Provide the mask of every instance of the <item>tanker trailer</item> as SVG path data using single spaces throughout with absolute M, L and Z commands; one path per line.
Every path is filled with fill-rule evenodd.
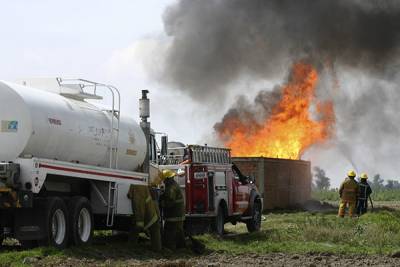
M 145 135 L 138 123 L 132 119 L 120 115 L 119 92 L 115 87 L 84 80 L 68 80 L 57 78 L 43 82 L 39 80 L 22 80 L 20 84 L 0 81 L 0 241 L 7 236 L 17 238 L 23 246 L 33 246 L 38 243 L 62 248 L 70 244 L 78 245 L 90 243 L 94 229 L 107 229 L 128 230 L 132 213 L 131 205 L 127 193 L 131 184 L 147 184 L 148 174 L 140 170 L 146 160 L 147 144 Z M 99 92 L 109 91 L 112 101 L 111 108 L 103 109 L 91 102 L 102 99 Z M 145 93 L 140 103 L 149 104 Z

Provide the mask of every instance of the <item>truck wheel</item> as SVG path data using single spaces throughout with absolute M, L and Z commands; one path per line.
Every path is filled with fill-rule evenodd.
M 57 248 L 62 249 L 66 247 L 68 243 L 68 225 L 69 227 L 68 218 L 68 213 L 67 208 L 64 202 L 61 198 L 57 197 L 48 198 L 45 213 L 45 227 L 46 238 L 40 244 L 52 246 Z
M 94 224 L 93 216 L 91 206 L 87 198 L 78 196 L 73 198 L 69 201 L 70 227 L 71 241 L 77 246 L 90 244 L 92 240 Z
M 249 232 L 252 232 L 259 231 L 261 227 L 261 205 L 259 201 L 255 201 L 253 205 L 252 216 L 252 217 L 250 220 L 246 221 L 246 225 Z
M 219 236 L 223 236 L 224 234 L 225 215 L 225 210 L 223 206 L 224 205 L 219 205 L 216 218 L 215 217 L 214 228 L 215 231 Z

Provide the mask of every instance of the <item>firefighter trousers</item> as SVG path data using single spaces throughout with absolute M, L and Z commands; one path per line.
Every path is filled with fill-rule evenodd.
M 183 226 L 184 221 L 176 222 L 172 222 L 166 221 L 164 225 L 163 245 L 167 248 L 173 250 L 186 247 L 185 240 L 185 238 Z
M 367 199 L 359 199 L 357 202 L 357 214 L 360 215 L 361 215 L 367 212 L 368 204 Z
M 356 205 L 356 203 L 355 201 L 351 201 L 341 200 L 339 205 L 338 216 L 340 217 L 344 217 L 345 213 L 346 206 L 347 208 L 348 206 L 348 213 L 349 217 L 353 217 Z

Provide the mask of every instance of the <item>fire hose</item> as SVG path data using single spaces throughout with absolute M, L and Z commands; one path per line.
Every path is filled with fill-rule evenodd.
M 371 196 L 368 196 L 371 206 L 371 212 L 373 212 L 374 208 L 372 198 L 371 200 Z

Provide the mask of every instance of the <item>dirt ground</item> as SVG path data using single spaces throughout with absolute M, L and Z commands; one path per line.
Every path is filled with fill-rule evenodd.
M 127 259 L 117 262 L 109 260 L 102 262 L 86 259 L 66 258 L 68 259 L 37 259 L 29 263 L 35 266 L 108 266 L 112 265 L 121 266 L 149 266 L 172 267 L 200 267 L 204 266 L 208 267 L 221 266 L 307 266 L 311 267 L 316 266 L 400 266 L 400 255 L 384 256 L 367 256 L 359 255 L 355 256 L 343 255 L 333 255 L 328 253 L 316 254 L 307 254 L 303 255 L 299 254 L 288 254 L 278 253 L 262 255 L 234 255 L 214 253 L 205 256 L 195 257 L 188 259 L 177 259 L 173 260 L 163 259 L 151 260 L 145 261 L 133 259 Z

